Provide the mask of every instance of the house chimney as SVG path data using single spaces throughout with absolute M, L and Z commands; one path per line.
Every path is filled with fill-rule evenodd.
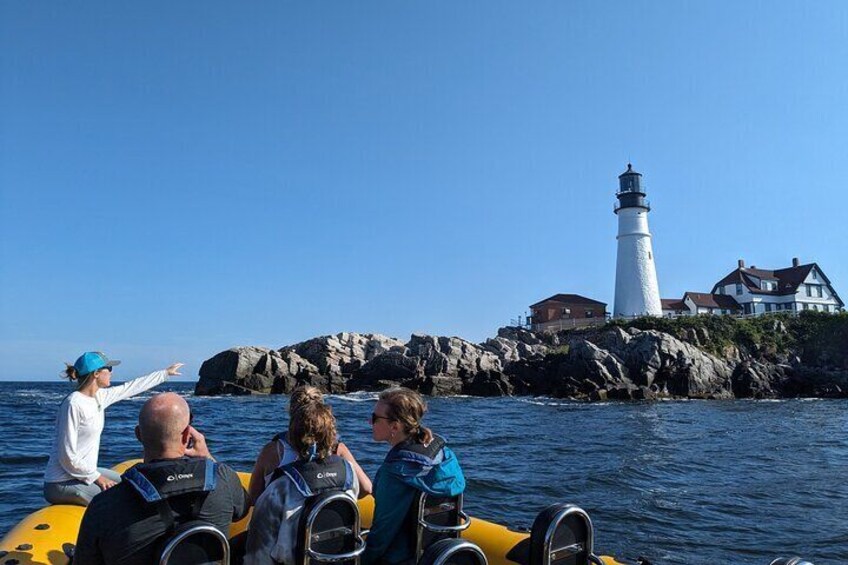
M 745 268 L 745 263 L 743 259 L 739 259 L 738 262 L 738 268 L 742 269 Z
M 794 267 L 798 267 L 800 264 L 799 258 L 795 257 L 792 260 L 792 266 Z

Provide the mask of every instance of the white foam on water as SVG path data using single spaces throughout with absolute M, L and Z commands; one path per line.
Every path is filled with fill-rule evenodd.
M 379 393 L 362 391 L 345 394 L 340 394 L 326 395 L 325 398 L 329 398 L 358 403 L 365 402 L 371 402 L 376 401 L 379 397 Z

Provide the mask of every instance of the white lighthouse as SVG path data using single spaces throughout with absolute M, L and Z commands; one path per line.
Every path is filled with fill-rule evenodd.
M 627 170 L 619 176 L 619 188 L 615 210 L 618 217 L 618 239 L 615 296 L 613 313 L 614 317 L 661 316 L 662 311 L 652 246 L 652 238 L 648 225 L 648 214 L 651 209 L 641 185 L 641 174 L 632 170 L 632 165 L 628 163 Z

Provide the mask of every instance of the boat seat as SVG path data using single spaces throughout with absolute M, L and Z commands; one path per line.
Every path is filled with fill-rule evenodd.
M 296 553 L 299 565 L 341 564 L 348 565 L 358 565 L 361 555 L 365 549 L 365 543 L 361 536 L 359 510 L 356 501 L 343 492 L 335 491 L 311 497 L 307 500 L 302 513 Z
M 550 506 L 538 514 L 531 528 L 529 565 L 603 565 L 602 561 L 593 552 L 593 526 L 588 514 L 577 506 L 561 503 Z
M 228 539 L 222 532 L 207 522 L 195 520 L 180 525 L 170 537 L 165 539 L 159 561 L 159 565 L 230 565 L 230 552 Z
M 487 558 L 481 549 L 476 545 L 466 540 L 451 538 L 440 540 L 427 547 L 417 565 L 488 565 Z
M 440 540 L 460 538 L 461 532 L 470 526 L 470 517 L 462 510 L 463 502 L 463 495 L 448 497 L 432 496 L 422 492 L 414 500 L 408 516 L 410 527 L 414 529 L 415 553 L 415 561 L 420 561 L 426 549 Z

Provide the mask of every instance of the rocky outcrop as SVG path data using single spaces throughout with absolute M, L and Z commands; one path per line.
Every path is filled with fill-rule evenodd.
M 806 371 L 796 363 L 759 361 L 735 348 L 723 359 L 697 347 L 711 338 L 705 328 L 678 337 L 654 330 L 615 327 L 539 335 L 521 328 L 501 328 L 497 336 L 477 345 L 457 337 L 414 335 L 407 342 L 377 334 L 344 333 L 316 338 L 276 350 L 254 346 L 233 348 L 216 355 L 202 365 L 195 394 L 287 393 L 300 384 L 311 384 L 331 393 L 384 389 L 393 386 L 406 386 L 432 396 L 465 394 L 479 396 L 538 395 L 593 400 L 649 400 L 657 398 L 770 398 L 788 396 L 848 396 L 848 370 Z

